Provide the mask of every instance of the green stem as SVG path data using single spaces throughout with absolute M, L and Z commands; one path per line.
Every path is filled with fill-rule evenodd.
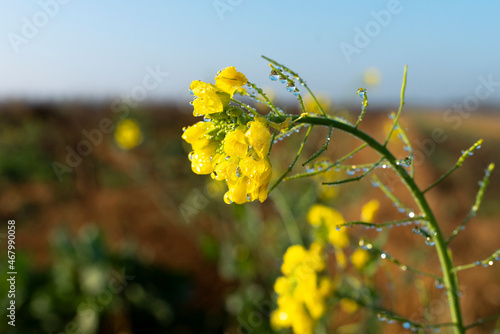
M 307 123 L 313 125 L 320 125 L 337 128 L 356 137 L 366 143 L 381 155 L 399 176 L 406 185 L 413 196 L 418 206 L 426 220 L 432 232 L 436 232 L 434 238 L 435 246 L 443 273 L 443 279 L 447 292 L 451 316 L 454 327 L 455 334 L 462 334 L 466 332 L 463 323 L 458 295 L 458 284 L 456 275 L 452 270 L 453 266 L 451 256 L 448 252 L 444 238 L 436 219 L 423 193 L 416 184 L 414 180 L 403 167 L 398 164 L 397 160 L 391 152 L 385 146 L 381 144 L 368 134 L 349 124 L 334 119 L 306 116 L 304 116 L 296 122 L 303 123 Z M 277 123 L 284 122 L 287 116 L 279 116 L 270 118 Z M 297 120 L 298 116 L 291 116 Z
M 304 245 L 300 231 L 298 227 L 298 224 L 285 199 L 279 190 L 275 190 L 270 196 L 275 204 L 278 211 L 283 221 L 292 245 Z

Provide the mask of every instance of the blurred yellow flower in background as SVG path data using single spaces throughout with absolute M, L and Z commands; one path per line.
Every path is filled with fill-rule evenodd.
M 141 130 L 138 124 L 135 120 L 131 119 L 124 119 L 117 123 L 114 133 L 114 138 L 117 146 L 124 150 L 129 150 L 141 144 L 143 140 L 143 135 Z
M 337 228 L 337 225 L 343 224 L 345 222 L 341 214 L 337 211 L 331 208 L 324 205 L 318 204 L 314 204 L 310 209 L 307 216 L 307 220 L 312 226 L 319 227 L 323 224 L 327 227 L 328 231 L 328 241 L 335 247 L 341 249 L 347 247 L 349 243 L 349 239 L 348 234 L 346 228 Z
M 359 308 L 359 306 L 354 300 L 347 298 L 342 298 L 340 301 L 340 306 L 343 312 L 344 311 L 346 313 L 351 314 L 355 313 Z
M 373 67 L 369 68 L 365 71 L 363 76 L 366 86 L 370 86 L 374 87 L 379 85 L 381 81 L 381 73 L 377 68 Z
M 360 216 L 361 221 L 368 222 L 373 222 L 373 221 L 377 214 L 379 210 L 380 206 L 380 202 L 376 199 L 372 199 L 362 207 L 361 214 L 361 218 Z
M 351 261 L 354 266 L 359 270 L 362 270 L 366 265 L 370 259 L 370 253 L 362 248 L 357 248 L 354 252 L 351 257 Z
M 323 94 L 319 93 L 320 94 L 315 94 L 317 100 L 321 107 L 326 113 L 331 109 L 332 105 L 332 100 L 327 94 Z M 307 113 L 314 113 L 319 114 L 320 112 L 318 106 L 314 100 L 310 95 L 307 95 L 304 99 L 304 104 Z

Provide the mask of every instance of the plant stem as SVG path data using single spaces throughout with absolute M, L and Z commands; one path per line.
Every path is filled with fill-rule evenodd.
M 452 270 L 453 266 L 451 256 L 447 249 L 445 240 L 434 215 L 422 191 L 416 184 L 414 180 L 403 167 L 397 164 L 397 160 L 391 152 L 385 146 L 381 144 L 372 137 L 354 126 L 334 119 L 307 116 L 303 116 L 299 120 L 297 116 L 271 116 L 270 120 L 279 123 L 283 122 L 288 117 L 296 118 L 298 123 L 305 123 L 313 125 L 321 125 L 336 128 L 352 135 L 361 140 L 380 154 L 394 170 L 405 184 L 409 190 L 426 220 L 431 231 L 435 233 L 434 240 L 433 238 L 443 274 L 443 282 L 446 288 L 450 307 L 451 318 L 454 325 L 454 334 L 460 334 L 466 333 L 463 323 L 458 295 L 458 284 L 456 275 Z

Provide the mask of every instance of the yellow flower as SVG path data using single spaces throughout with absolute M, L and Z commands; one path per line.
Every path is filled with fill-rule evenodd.
M 222 155 L 216 155 L 212 160 L 214 167 L 214 172 L 212 175 L 213 178 L 220 181 L 229 180 L 236 181 L 239 177 L 237 172 L 239 167 L 238 166 L 239 159 L 237 157 L 226 159 L 226 156 Z
M 284 261 L 281 270 L 283 274 L 288 275 L 292 273 L 292 272 L 303 260 L 306 257 L 307 253 L 304 247 L 300 245 L 294 245 L 289 247 L 283 257 Z
M 357 248 L 354 252 L 351 257 L 351 261 L 355 267 L 359 270 L 362 270 L 370 259 L 370 253 L 362 248 Z
M 259 158 L 264 159 L 268 154 L 270 146 L 271 136 L 266 120 L 262 118 L 258 118 L 254 121 L 250 121 L 248 124 L 248 129 L 245 134 L 248 140 L 249 145 L 251 145 L 259 157 Z
M 206 138 L 205 134 L 214 128 L 213 124 L 210 122 L 205 122 L 201 121 L 189 127 L 183 132 L 182 137 L 186 142 L 192 145 L 193 150 L 200 149 L 208 145 L 210 141 Z
M 328 228 L 328 241 L 334 246 L 340 248 L 344 248 L 348 246 L 349 242 L 349 238 L 347 232 L 345 228 L 337 230 L 337 225 L 343 224 L 345 222 L 341 214 L 337 211 L 324 205 L 317 204 L 312 206 L 308 213 L 307 218 L 308 221 L 312 226 L 319 227 L 323 224 Z
M 267 188 L 270 181 L 271 175 L 271 165 L 269 159 L 266 157 L 265 159 L 257 160 L 250 156 L 248 156 L 241 160 L 239 166 L 241 171 L 244 176 L 249 177 L 248 186 L 247 190 L 250 202 L 258 198 L 261 203 L 267 198 Z
M 226 180 L 229 189 L 224 196 L 224 200 L 226 204 L 236 203 L 237 204 L 242 204 L 248 201 L 247 192 L 248 178 L 244 177 L 240 177 L 235 180 Z
M 135 120 L 129 119 L 124 119 L 119 122 L 116 127 L 114 134 L 114 138 L 116 143 L 121 149 L 128 150 L 133 148 L 141 144 L 143 140 L 143 136 L 139 126 Z
M 203 116 L 222 112 L 225 107 L 229 105 L 229 96 L 227 93 L 219 91 L 214 85 L 206 83 L 201 81 L 196 80 L 191 83 L 190 87 L 193 94 L 198 97 L 193 101 L 194 112 L 193 113 L 194 116 Z
M 309 223 L 313 226 L 317 227 L 321 225 L 321 223 L 330 224 L 336 225 L 344 223 L 344 220 L 341 214 L 337 211 L 331 208 L 324 205 L 318 204 L 314 204 L 310 209 L 307 215 L 307 219 Z
M 343 311 L 349 314 L 353 314 L 354 313 L 359 309 L 359 305 L 353 300 L 348 298 L 342 298 L 340 301 L 340 306 Z
M 224 149 L 225 153 L 231 157 L 235 157 L 244 158 L 247 153 L 248 149 L 248 145 L 246 142 L 245 131 L 240 128 L 238 128 L 233 131 L 229 132 L 226 136 L 224 140 Z
M 189 158 L 191 161 L 191 166 L 194 173 L 199 174 L 208 174 L 212 173 L 214 169 L 211 160 L 215 152 L 216 146 L 217 148 L 217 143 L 213 143 L 200 149 L 193 151 L 189 154 Z
M 379 201 L 375 199 L 372 199 L 366 204 L 362 207 L 361 214 L 361 221 L 368 222 L 372 222 L 378 212 L 380 205 Z
M 219 72 L 215 78 L 215 86 L 219 89 L 227 93 L 232 97 L 235 91 L 240 88 L 247 83 L 247 79 L 244 74 L 240 73 L 241 72 L 236 71 L 235 67 L 231 66 L 226 68 Z

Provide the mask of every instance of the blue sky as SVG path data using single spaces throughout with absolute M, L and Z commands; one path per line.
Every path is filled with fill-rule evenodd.
M 5 0 L 0 15 L 0 100 L 8 97 L 39 99 L 98 99 L 128 95 L 143 79 L 148 72 L 146 68 L 159 68 L 168 74 L 156 88 L 148 92 L 148 99 L 189 100 L 188 87 L 193 79 L 212 81 L 217 71 L 227 66 L 235 66 L 252 81 L 264 87 L 273 87 L 280 94 L 287 95 L 285 88 L 268 80 L 269 68 L 259 55 L 263 54 L 280 61 L 300 73 L 315 91 L 326 93 L 339 103 L 349 103 L 356 100 L 355 92 L 363 83 L 363 72 L 374 66 L 382 73 L 381 85 L 369 89 L 370 104 L 398 103 L 404 64 L 408 65 L 407 104 L 445 107 L 473 95 L 482 78 L 500 83 L 500 45 L 498 16 L 500 4 L 494 1 L 480 3 L 443 1 L 437 2 L 411 0 L 371 1 L 260 1 L 238 0 L 138 1 L 55 0 L 23 1 Z M 494 86 L 490 95 L 480 101 L 483 105 L 500 103 L 500 85 Z M 348 45 L 358 50 L 348 56 L 341 49 Z M 36 31 L 27 29 L 31 24 Z

